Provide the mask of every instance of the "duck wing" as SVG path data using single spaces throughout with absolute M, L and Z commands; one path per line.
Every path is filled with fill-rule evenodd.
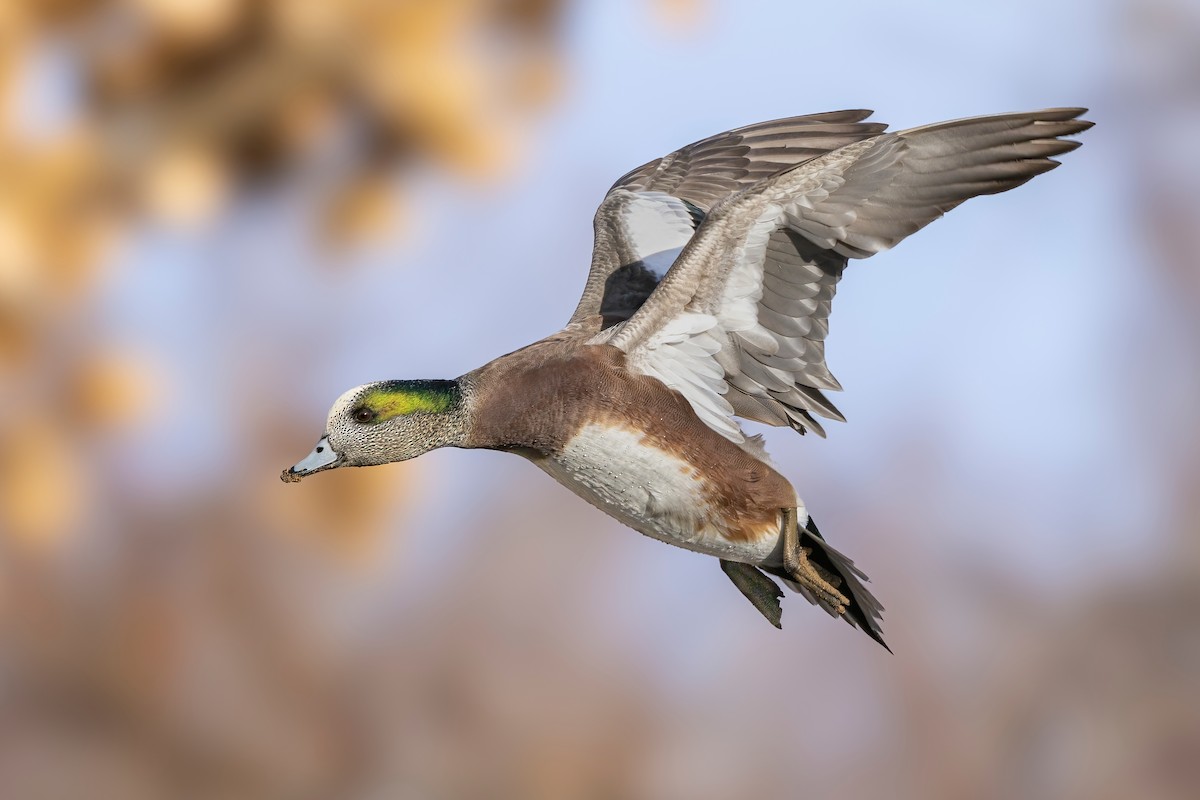
M 631 369 L 657 378 L 682 393 L 707 425 L 733 441 L 744 441 L 734 415 L 821 433 L 814 416 L 843 419 L 821 391 L 840 388 L 825 364 L 823 344 L 835 287 L 849 259 L 865 258 L 891 247 L 972 196 L 1003 192 L 1059 165 L 1052 157 L 1075 149 L 1080 142 L 1060 138 L 1085 131 L 1092 124 L 1078 119 L 1085 109 L 1071 108 L 970 118 L 871 136 L 767 177 L 715 203 L 652 294 L 628 320 L 593 337 L 592 343 L 608 343 L 626 352 Z
M 653 291 L 710 210 L 718 201 L 763 179 L 845 145 L 879 134 L 887 125 L 863 121 L 871 111 L 849 110 L 780 119 L 727 131 L 689 145 L 631 171 L 616 182 L 598 208 L 594 219 L 595 241 L 589 276 L 581 299 L 568 324 L 598 330 L 628 319 Z

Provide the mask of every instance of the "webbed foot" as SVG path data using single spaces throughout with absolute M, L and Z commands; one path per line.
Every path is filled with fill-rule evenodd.
M 782 509 L 783 518 L 782 523 L 784 569 L 790 578 L 813 594 L 817 598 L 829 606 L 839 615 L 844 614 L 851 601 L 837 589 L 842 580 L 813 563 L 807 558 L 811 549 L 800 546 L 797 509 Z

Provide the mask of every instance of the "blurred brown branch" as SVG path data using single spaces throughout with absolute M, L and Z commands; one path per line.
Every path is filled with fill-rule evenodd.
M 42 0 L 0 4 L 0 674 L 0 793 L 7 797 L 64 796 L 310 796 L 322 786 L 345 786 L 356 732 L 347 720 L 348 665 L 329 651 L 329 627 L 288 601 L 338 587 L 343 566 L 367 574 L 379 538 L 417 473 L 403 468 L 329 481 L 282 500 L 236 469 L 225 479 L 206 480 L 170 510 L 114 476 L 103 455 L 106 438 L 144 427 L 169 410 L 173 391 L 153 345 L 143 354 L 113 341 L 94 317 L 115 242 L 146 216 L 172 224 L 202 225 L 246 187 L 315 172 L 325 231 L 339 242 L 388 227 L 396 215 L 397 176 L 421 159 L 472 178 L 489 175 L 511 158 L 520 125 L 554 96 L 559 70 L 556 0 L 348 0 Z M 294 421 L 275 413 L 244 423 L 247 468 L 271 476 L 278 451 L 307 436 Z M 272 379 L 258 367 L 245 390 L 258 391 Z
M 554 34 L 561 4 L 552 0 L 470 0 L 330 3 L 319 0 L 64 0 L 57 2 L 5 3 L 0 14 L 0 351 L 0 378 L 13 389 L 0 422 L 0 490 L 11 494 L 0 515 L 16 535 L 47 540 L 74 520 L 70 475 L 87 471 L 67 468 L 22 470 L 8 464 L 71 464 L 87 433 L 145 402 L 152 382 L 130 356 L 97 352 L 96 343 L 74 325 L 98 276 L 107 248 L 141 211 L 178 223 L 200 222 L 216 213 L 234 188 L 328 161 L 334 176 L 324 183 L 327 230 L 337 239 L 381 228 L 394 217 L 388 174 L 420 158 L 476 176 L 494 169 L 510 155 L 514 124 L 550 98 L 559 66 Z M 74 420 L 81 427 L 67 431 L 57 424 L 28 424 L 30 420 Z M 51 474 L 62 502 L 34 483 Z
M 95 257 L 88 237 L 60 235 L 78 229 L 80 215 L 96 206 L 149 210 L 178 221 L 202 218 L 215 212 L 227 184 L 258 180 L 311 161 L 323 151 L 337 150 L 333 195 L 369 192 L 381 173 L 422 158 L 472 175 L 494 170 L 510 156 L 517 122 L 554 94 L 559 62 L 554 35 L 561 4 L 553 0 L 422 0 L 325 2 L 321 0 L 78 0 L 6 5 L 0 20 L 0 40 L 6 43 L 0 70 L 0 98 L 7 114 L 0 122 L 0 166 L 7 199 L 0 200 L 0 259 L 8 273 L 35 264 L 64 270 Z M 37 56 L 56 44 L 66 72 L 79 84 L 78 107 L 70 108 L 69 123 L 40 137 L 22 136 L 19 89 L 27 86 Z M 357 226 L 343 212 L 336 221 L 350 233 Z M 69 92 L 69 87 L 38 85 L 38 91 Z

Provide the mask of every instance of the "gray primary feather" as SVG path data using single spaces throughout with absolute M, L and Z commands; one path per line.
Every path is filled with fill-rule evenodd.
M 865 110 L 849 110 L 774 120 L 724 132 L 692 144 L 631 171 L 616 182 L 599 207 L 594 218 L 595 236 L 592 264 L 584 292 L 570 322 L 578 325 L 602 315 L 605 327 L 630 317 L 652 293 L 662 275 L 644 264 L 645 253 L 639 251 L 629 233 L 629 222 L 640 213 L 656 213 L 646 196 L 665 195 L 657 202 L 668 206 L 674 200 L 691 214 L 693 229 L 700 224 L 708 210 L 720 200 L 767 177 L 845 145 L 873 136 L 887 129 L 883 123 L 861 121 L 872 113 Z
M 878 122 L 862 122 L 873 112 L 859 109 L 800 116 L 759 123 L 718 134 L 687 146 L 629 172 L 615 183 L 613 187 L 641 191 L 660 191 L 683 199 L 706 211 L 727 196 L 773 175 L 848 144 L 882 133 L 888 126 Z
M 1051 157 L 1077 148 L 1080 142 L 1058 138 L 1086 130 L 1092 123 L 1076 119 L 1084 110 L 1071 108 L 972 118 L 871 136 L 764 178 L 716 203 L 651 297 L 607 341 L 631 355 L 654 345 L 654 335 L 681 313 L 714 315 L 726 339 L 714 357 L 723 368 L 733 411 L 773 425 L 783 416 L 795 427 L 819 430 L 812 415 L 843 419 L 821 391 L 841 388 L 824 363 L 824 343 L 833 293 L 849 258 L 864 258 L 892 246 L 972 196 L 1003 192 L 1059 165 Z M 738 400 L 739 393 L 755 400 L 752 404 Z

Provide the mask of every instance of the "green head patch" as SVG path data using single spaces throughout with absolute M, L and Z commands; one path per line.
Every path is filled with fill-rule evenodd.
M 350 413 L 359 423 L 376 423 L 415 413 L 443 413 L 448 411 L 458 399 L 459 390 L 456 381 L 436 380 L 400 380 L 383 382 L 373 385 L 359 400 Z

